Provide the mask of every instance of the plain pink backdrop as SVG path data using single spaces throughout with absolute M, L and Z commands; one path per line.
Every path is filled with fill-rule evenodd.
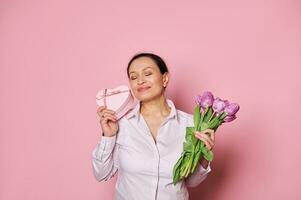
M 168 65 L 171 77 L 166 95 L 174 101 L 178 109 L 191 113 L 194 105 L 193 96 L 209 89 L 217 96 L 237 102 L 241 105 L 237 120 L 230 124 L 225 124 L 217 131 L 216 144 L 214 149 L 215 155 L 210 176 L 196 188 L 190 190 L 191 200 L 250 200 L 285 199 L 294 200 L 301 199 L 300 182 L 300 166 L 301 137 L 298 128 L 300 117 L 300 103 L 301 25 L 301 2 L 296 0 L 264 1 L 258 0 L 179 1 L 94 1 L 40 0 L 16 1 L 1 0 L 0 5 L 0 117 L 1 121 L 0 132 L 0 200 L 83 200 L 112 200 L 116 176 L 108 182 L 97 182 L 92 173 L 91 158 L 92 150 L 100 138 L 100 127 L 96 113 L 95 95 L 99 88 L 127 84 L 126 65 L 130 58 L 137 52 L 150 51 L 163 57 Z

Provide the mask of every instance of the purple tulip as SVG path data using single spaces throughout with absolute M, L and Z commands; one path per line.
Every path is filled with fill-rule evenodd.
M 199 94 L 196 98 L 197 103 L 204 109 L 207 107 L 212 106 L 214 99 L 213 94 L 211 92 L 207 91 L 206 91 L 200 96 Z
M 227 107 L 230 103 L 228 100 L 224 100 L 224 101 Z
M 224 122 L 230 122 L 234 120 L 235 118 L 236 120 L 236 116 L 234 115 L 230 115 L 228 116 L 227 116 L 224 118 Z
M 231 103 L 225 107 L 224 112 L 226 112 L 228 116 L 232 116 L 236 114 L 240 107 L 239 106 L 237 103 Z
M 195 98 L 195 102 L 200 105 L 201 97 L 201 95 L 196 95 Z
M 214 101 L 213 104 L 212 109 L 213 107 L 213 111 L 217 113 L 218 115 L 223 112 L 223 111 L 226 106 L 226 102 L 217 97 Z

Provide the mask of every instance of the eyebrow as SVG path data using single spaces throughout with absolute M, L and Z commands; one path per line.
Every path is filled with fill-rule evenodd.
M 145 68 L 141 70 L 143 71 L 147 69 L 147 68 L 151 68 L 152 70 L 152 67 L 145 67 Z M 132 71 L 128 74 L 134 73 L 136 71 Z

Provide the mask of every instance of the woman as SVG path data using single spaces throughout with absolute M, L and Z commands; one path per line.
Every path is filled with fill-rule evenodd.
M 205 179 L 211 170 L 210 165 L 205 159 L 201 159 L 200 163 L 195 172 L 185 179 L 173 186 L 173 167 L 183 150 L 183 143 L 185 140 L 186 126 L 193 126 L 193 115 L 177 109 L 172 101 L 165 97 L 165 92 L 169 79 L 169 75 L 167 67 L 164 61 L 157 55 L 150 53 L 141 53 L 134 56 L 128 64 L 127 73 L 129 84 L 133 94 L 138 101 L 135 107 L 117 122 L 115 112 L 102 106 L 97 109 L 97 113 L 100 117 L 100 122 L 103 133 L 102 137 L 92 152 L 92 163 L 94 176 L 99 181 L 106 181 L 113 177 L 118 170 L 118 176 L 115 188 L 115 200 L 188 200 L 189 198 L 187 187 L 195 187 Z M 214 143 L 214 132 L 211 128 L 201 132 L 195 132 L 195 137 L 203 141 L 206 145 L 208 149 L 212 150 Z

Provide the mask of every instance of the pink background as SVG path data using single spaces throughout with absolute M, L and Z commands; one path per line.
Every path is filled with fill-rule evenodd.
M 97 90 L 103 87 L 112 87 L 123 83 L 127 84 L 126 69 L 127 62 L 137 52 L 150 51 L 163 57 L 172 73 L 166 95 L 173 100 L 177 108 L 191 113 L 194 105 L 193 96 L 209 89 L 217 96 L 237 102 L 241 105 L 237 120 L 230 124 L 224 124 L 217 132 L 216 144 L 214 149 L 215 155 L 210 176 L 198 187 L 190 190 L 192 200 L 208 200 L 301 199 L 300 183 L 301 179 L 300 166 L 301 137 L 297 127 L 300 119 L 300 99 L 301 29 L 301 2 L 296 0 L 266 1 L 259 0 L 197 1 L 118 1 L 53 1 L 49 0 L 43 1 L 16 1 L 1 0 L 0 5 L 0 87 L 1 91 L 0 112 L 1 125 L 0 130 L 0 200 L 65 200 L 69 199 L 112 200 L 116 176 L 108 182 L 97 182 L 92 173 L 91 158 L 92 150 L 100 138 L 100 127 L 96 113 L 95 95 Z

